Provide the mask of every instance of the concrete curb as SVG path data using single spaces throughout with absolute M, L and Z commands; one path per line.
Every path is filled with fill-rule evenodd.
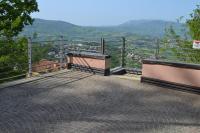
M 66 69 L 64 70 L 63 70 L 56 72 L 46 74 L 38 76 L 37 78 L 37 76 L 35 77 L 22 79 L 14 81 L 1 84 L 0 85 L 0 89 L 2 89 L 14 86 L 23 84 L 35 81 L 46 78 L 50 76 L 51 76 L 67 72 L 72 71 L 67 69 Z
M 141 80 L 140 76 L 126 75 L 113 75 L 111 76 L 116 77 L 122 79 L 131 80 L 136 81 L 140 81 Z

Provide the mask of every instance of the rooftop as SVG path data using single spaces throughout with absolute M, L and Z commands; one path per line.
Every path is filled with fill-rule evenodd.
M 199 95 L 162 88 L 147 84 L 141 84 L 137 78 L 129 77 L 124 76 L 124 77 L 113 76 L 105 77 L 77 71 L 63 71 L 65 72 L 55 73 L 51 75 L 41 77 L 33 80 L 25 81 L 18 81 L 20 84 L 4 88 L 0 89 L 0 132 L 35 132 L 40 133 L 53 132 L 58 133 L 73 132 L 107 132 L 119 133 L 126 132 L 151 132 L 166 133 L 183 132 L 200 133 L 200 99 Z

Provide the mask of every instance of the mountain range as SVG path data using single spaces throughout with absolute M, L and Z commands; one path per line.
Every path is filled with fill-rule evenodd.
M 100 27 L 88 26 L 80 26 L 66 22 L 62 21 L 48 20 L 39 19 L 35 19 L 33 25 L 25 27 L 22 33 L 22 35 L 26 35 L 31 36 L 35 33 L 36 33 L 40 36 L 45 36 L 49 35 L 50 36 L 56 35 L 75 36 L 90 37 L 111 36 L 120 36 L 135 35 L 142 36 L 159 37 L 163 36 L 165 32 L 165 29 L 171 26 L 179 33 L 181 33 L 181 28 L 185 28 L 185 24 L 175 22 L 171 21 L 157 20 L 132 20 L 119 25 L 113 26 L 104 26 Z

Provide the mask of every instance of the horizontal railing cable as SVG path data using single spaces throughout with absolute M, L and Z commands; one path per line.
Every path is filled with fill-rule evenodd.
M 2 81 L 12 79 L 22 77 L 27 75 L 25 74 L 19 74 L 21 75 L 10 76 L 12 77 L 1 78 L 0 81 Z

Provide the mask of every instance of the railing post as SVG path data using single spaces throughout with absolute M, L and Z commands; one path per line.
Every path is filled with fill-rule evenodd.
M 123 45 L 122 43 L 121 56 L 121 67 L 125 67 L 125 49 L 126 41 L 125 37 L 122 37 Z
M 104 54 L 105 54 L 105 42 L 104 38 L 101 38 L 101 53 Z
M 64 57 L 64 49 L 63 36 L 60 36 L 60 69 L 62 70 L 63 69 Z
M 29 67 L 28 72 L 28 77 L 31 77 L 32 75 L 32 41 L 30 37 L 28 39 L 28 69 Z
M 156 41 L 156 46 L 155 55 L 155 59 L 158 60 L 159 59 L 160 51 L 159 39 L 157 37 L 155 41 Z

